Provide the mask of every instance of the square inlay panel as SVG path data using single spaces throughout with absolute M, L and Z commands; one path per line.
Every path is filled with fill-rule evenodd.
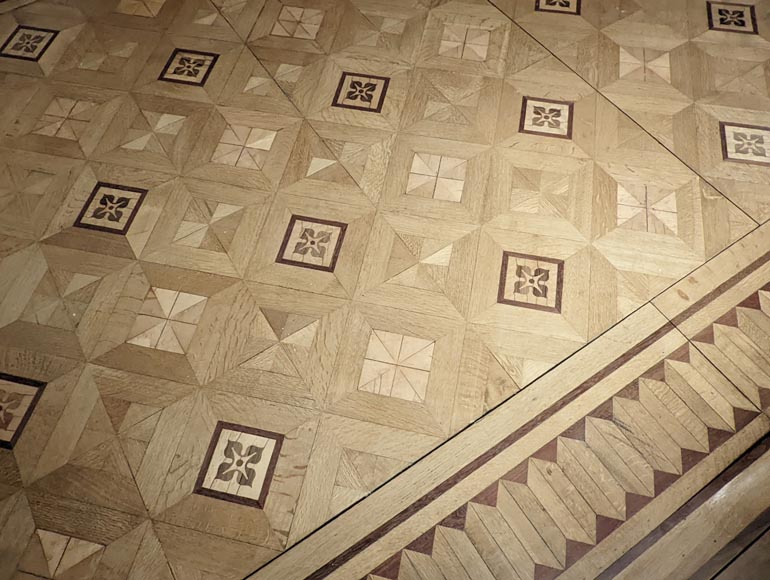
M 467 160 L 463 159 L 425 153 L 414 153 L 406 188 L 406 194 L 416 196 L 458 202 L 462 199 Z
M 292 38 L 307 39 L 311 40 L 316 38 L 324 15 L 323 11 L 315 9 L 292 6 L 283 6 L 276 22 L 271 31 L 271 35 Z
M 577 15 L 580 15 L 581 11 L 581 0 L 536 0 L 535 7 L 535 11 L 548 12 L 552 12 Z
M 561 312 L 561 304 L 563 284 L 563 261 L 555 259 L 507 251 L 503 255 L 498 293 L 498 303 L 552 312 Z
M 423 339 L 380 330 L 372 330 L 359 379 L 358 390 L 420 403 L 425 401 L 435 342 Z
M 0 373 L 0 447 L 12 449 L 25 427 L 45 387 L 46 383 L 3 373 Z
M 224 131 L 216 148 L 210 160 L 214 163 L 249 169 L 261 169 L 273 144 L 277 132 L 267 129 L 236 125 L 228 125 Z
M 464 24 L 455 24 L 445 23 L 439 48 L 439 55 L 449 57 L 474 61 L 482 61 L 486 59 L 489 46 L 491 30 Z
M 766 127 L 725 122 L 720 122 L 720 135 L 724 160 L 764 165 L 770 165 L 770 127 Z
M 0 48 L 0 56 L 4 57 L 37 62 L 44 54 L 58 34 L 58 31 L 54 30 L 25 26 L 18 26 L 11 35 Z
M 176 48 L 173 52 L 159 77 L 159 80 L 183 84 L 198 86 L 204 86 L 214 67 L 219 57 L 218 54 Z
M 292 215 L 277 257 L 276 262 L 291 265 L 318 270 L 332 272 L 336 266 L 347 227 L 345 223 L 302 216 Z
M 354 73 L 343 72 L 333 100 L 332 106 L 377 113 L 381 113 L 390 79 L 386 77 Z
M 163 351 L 184 354 L 190 344 L 207 302 L 207 297 L 169 289 L 153 287 L 149 289 L 128 336 L 127 343 Z
M 255 428 L 219 421 L 216 426 L 195 486 L 194 493 L 254 507 L 264 508 L 284 437 L 280 434 Z
M 709 28 L 713 30 L 751 34 L 758 34 L 755 6 L 734 3 L 720 2 L 707 2 L 707 11 Z
M 553 100 L 541 98 L 523 97 L 519 132 L 569 139 L 572 137 L 573 110 L 574 104 L 570 102 Z
M 123 235 L 127 233 L 147 193 L 147 190 L 120 185 L 98 182 L 82 209 L 74 224 L 78 227 Z

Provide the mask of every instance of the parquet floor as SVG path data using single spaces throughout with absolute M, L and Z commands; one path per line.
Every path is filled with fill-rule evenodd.
M 770 0 L 491 0 L 0 0 L 0 580 L 291 580 L 295 579 L 440 580 L 739 577 L 770 572 L 763 550 L 770 535 L 770 175 Z

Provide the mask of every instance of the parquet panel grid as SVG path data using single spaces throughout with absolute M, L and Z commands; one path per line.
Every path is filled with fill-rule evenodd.
M 707 274 L 729 251 L 738 264 L 766 243 L 764 182 L 766 116 L 761 70 L 768 6 L 689 2 L 675 17 L 681 30 L 661 26 L 655 3 L 630 9 L 584 0 L 457 1 L 281 0 L 12 0 L 0 6 L 0 446 L 0 579 L 240 579 L 274 560 L 254 577 L 539 578 L 599 573 L 656 519 L 664 518 L 766 432 L 769 370 L 767 268 L 744 263 L 746 296 L 722 290 L 719 316 L 691 314 L 689 283 L 707 295 L 725 282 Z M 382 502 L 463 468 L 463 453 L 436 465 L 420 485 L 403 487 L 395 474 L 420 474 L 444 449 L 421 459 L 493 409 L 477 424 L 512 449 L 470 478 L 478 489 L 469 497 L 462 481 L 446 488 L 455 504 L 416 512 L 364 550 L 352 548 L 407 498 Z M 571 363 L 597 372 L 596 345 L 610 345 L 598 359 L 617 367 L 529 434 L 494 419 L 518 407 L 533 418 L 581 383 L 572 377 L 556 390 L 549 381 Z M 364 506 L 374 515 L 342 539 L 326 522 Z M 655 29 L 665 54 L 645 45 L 644 31 Z M 628 357 L 620 345 L 631 348 L 655 327 L 662 329 Z M 692 101 L 688 104 L 662 89 L 661 77 Z M 338 571 L 325 564 L 347 553 Z M 696 81 L 681 70 L 704 69 Z

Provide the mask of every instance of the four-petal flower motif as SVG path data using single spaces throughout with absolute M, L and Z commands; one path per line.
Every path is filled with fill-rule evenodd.
M 547 108 L 540 106 L 533 106 L 533 112 L 532 123 L 537 126 L 543 126 L 547 125 L 552 128 L 558 128 L 561 124 L 560 118 L 562 113 L 560 109 L 556 108 Z
M 765 147 L 762 146 L 765 145 L 764 136 L 755 134 L 748 134 L 741 132 L 734 132 L 735 148 L 735 152 L 741 154 L 748 154 L 765 157 L 767 153 Z
M 14 410 L 18 409 L 24 397 L 21 393 L 9 392 L 0 389 L 0 429 L 7 430 L 10 426 L 15 416 L 13 412 Z
M 327 244 L 330 242 L 332 234 L 330 231 L 320 230 L 316 233 L 315 229 L 304 227 L 300 236 L 300 240 L 295 244 L 294 253 L 305 255 L 309 253 L 315 258 L 324 258 L 327 250 Z
M 570 6 L 570 0 L 546 0 L 545 4 L 548 6 L 557 6 L 567 8 Z
M 519 279 L 515 282 L 514 289 L 514 293 L 527 294 L 531 291 L 535 297 L 547 298 L 548 292 L 548 288 L 546 283 L 549 279 L 549 270 L 541 268 L 535 268 L 534 273 L 527 265 L 517 265 L 516 274 Z
M 244 452 L 242 444 L 238 441 L 228 439 L 224 452 L 226 459 L 218 467 L 215 479 L 230 482 L 235 476 L 238 485 L 251 487 L 255 480 L 256 472 L 253 466 L 257 464 L 261 459 L 264 448 L 253 445 L 249 445 Z
M 732 25 L 742 27 L 746 25 L 745 15 L 743 10 L 730 10 L 732 9 L 718 8 L 719 23 L 722 25 Z
M 200 59 L 187 57 L 181 57 L 177 65 L 173 70 L 173 74 L 182 75 L 192 77 L 197 77 L 201 71 L 201 67 L 205 66 L 206 63 L 204 59 Z
M 377 85 L 375 83 L 352 80 L 347 94 L 347 99 L 354 100 L 360 100 L 367 103 L 371 103 L 372 102 Z
M 120 221 L 123 216 L 123 212 L 120 210 L 128 207 L 130 200 L 125 197 L 116 197 L 110 194 L 104 194 L 100 200 L 98 207 L 94 208 L 92 215 L 92 217 L 99 219 L 107 218 L 110 221 L 116 222 Z
M 45 39 L 44 35 L 25 33 L 21 33 L 12 48 L 12 50 L 21 51 L 32 54 L 39 48 L 39 46 Z

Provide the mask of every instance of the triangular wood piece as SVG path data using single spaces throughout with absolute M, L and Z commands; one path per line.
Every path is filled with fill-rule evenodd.
M 392 580 L 397 580 L 400 568 L 402 552 L 400 551 L 394 554 L 371 571 L 370 574 L 375 575 Z
M 435 538 L 436 527 L 434 526 L 407 545 L 404 549 L 424 554 L 428 556 L 432 555 Z
M 496 507 L 497 503 L 499 484 L 497 480 L 490 485 L 474 497 L 471 501 L 475 503 L 489 506 Z
M 445 527 L 455 529 L 462 531 L 465 529 L 467 510 L 467 504 L 464 504 L 447 516 L 437 524 Z

